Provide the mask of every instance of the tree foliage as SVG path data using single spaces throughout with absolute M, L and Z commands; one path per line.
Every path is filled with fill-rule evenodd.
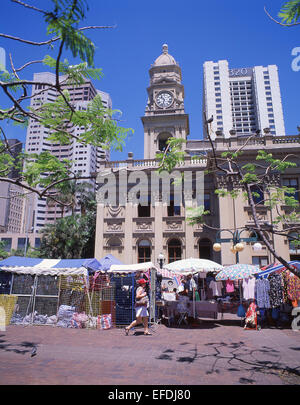
M 48 40 L 39 42 L 16 37 L 6 34 L 0 34 L 3 38 L 28 44 L 33 47 L 49 45 L 56 54 L 55 58 L 48 54 L 40 61 L 32 60 L 26 61 L 23 66 L 16 68 L 10 55 L 11 66 L 8 70 L 3 69 L 0 73 L 0 88 L 6 97 L 9 106 L 5 108 L 0 108 L 0 120 L 13 124 L 27 126 L 30 121 L 34 121 L 48 130 L 47 143 L 69 145 L 75 140 L 82 145 L 91 145 L 118 150 L 122 150 L 127 134 L 133 131 L 119 126 L 121 111 L 105 108 L 99 95 L 89 102 L 86 110 L 78 110 L 71 102 L 69 93 L 66 89 L 66 85 L 79 86 L 84 83 L 86 79 L 100 79 L 103 71 L 94 67 L 94 60 L 95 46 L 84 32 L 89 29 L 110 28 L 97 26 L 85 27 L 78 26 L 84 20 L 88 9 L 87 0 L 51 0 L 52 10 L 44 10 L 17 0 L 12 0 L 17 4 L 41 14 L 45 22 L 47 35 L 52 37 Z M 50 195 L 50 191 L 64 181 L 90 178 L 90 176 L 83 176 L 72 170 L 72 161 L 67 158 L 60 160 L 48 151 L 44 151 L 40 153 L 22 153 L 19 157 L 20 176 L 16 179 L 8 179 L 8 175 L 15 162 L 3 128 L 0 124 L 0 181 L 5 181 L 19 185 L 25 190 L 37 193 L 41 197 Z M 37 80 L 33 81 L 25 79 L 20 76 L 26 68 L 35 63 L 49 67 L 55 75 L 55 83 L 47 83 Z M 31 90 L 34 85 L 43 88 L 35 96 L 42 94 L 45 89 L 51 89 L 57 92 L 58 96 L 54 102 L 42 103 L 33 107 L 28 107 L 28 103 L 33 96 Z M 80 59 L 79 63 L 71 65 L 67 59 L 62 60 L 63 51 L 71 50 L 74 58 Z M 84 128 L 83 132 L 77 133 L 73 130 L 78 127 Z

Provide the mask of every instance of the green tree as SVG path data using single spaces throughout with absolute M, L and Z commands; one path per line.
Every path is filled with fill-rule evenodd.
M 71 210 L 71 214 L 74 215 L 76 207 L 79 205 L 82 213 L 84 213 L 84 205 L 87 204 L 87 199 L 89 198 L 94 199 L 94 194 L 90 191 L 93 187 L 90 183 L 86 182 L 78 182 L 75 180 L 71 180 L 73 181 L 64 182 L 57 185 L 56 190 L 51 190 L 51 192 L 47 199 L 48 205 L 53 206 L 58 205 L 61 209 L 61 217 L 64 217 L 64 214 Z
M 9 255 L 9 253 L 5 250 L 6 242 L 4 241 L 0 241 L 0 258 L 3 259 L 7 258 Z
M 272 17 L 266 9 L 266 7 L 265 6 L 265 11 L 269 18 L 278 24 L 287 27 L 292 27 L 298 25 L 300 25 L 300 0 L 292 0 L 294 1 L 289 1 L 284 3 L 279 13 L 278 14 L 279 19 L 280 17 L 280 21 L 277 20 Z
M 36 47 L 47 46 L 56 56 L 47 55 L 41 60 L 28 60 L 20 67 L 15 66 L 12 55 L 10 55 L 10 66 L 8 70 L 0 67 L 0 88 L 7 100 L 6 106 L 0 109 L 0 120 L 26 127 L 31 119 L 48 129 L 49 136 L 46 141 L 63 145 L 70 144 L 75 140 L 83 145 L 89 144 L 117 150 L 122 150 L 127 134 L 133 130 L 119 127 L 121 112 L 103 107 L 100 95 L 96 96 L 88 105 L 86 110 L 76 110 L 70 100 L 69 92 L 65 90 L 65 85 L 80 86 L 87 79 L 99 80 L 102 76 L 102 70 L 94 67 L 95 44 L 85 35 L 85 30 L 111 28 L 113 27 L 96 26 L 78 27 L 84 19 L 88 10 L 87 0 L 51 0 L 52 9 L 44 10 L 18 0 L 12 0 L 16 4 L 39 14 L 43 19 L 46 26 L 46 33 L 51 38 L 43 41 L 28 40 L 7 34 L 0 34 L 0 37 Z M 61 183 L 71 180 L 88 179 L 90 176 L 84 176 L 72 171 L 72 162 L 68 159 L 60 160 L 47 151 L 39 153 L 23 153 L 18 157 L 20 172 L 20 176 L 16 179 L 8 179 L 8 174 L 15 163 L 3 128 L 0 124 L 0 181 L 10 182 L 22 187 L 26 191 L 35 192 L 41 197 L 48 197 L 54 187 L 58 187 Z M 54 84 L 28 80 L 21 77 L 25 69 L 34 64 L 40 64 L 49 68 L 55 73 L 56 80 Z M 28 107 L 32 92 L 33 85 L 39 88 L 56 90 L 59 95 L 54 102 L 41 104 L 33 108 Z M 62 60 L 64 50 L 70 50 L 75 60 L 79 58 L 79 63 L 71 65 L 66 59 Z M 77 136 L 72 129 L 78 126 L 84 127 L 85 131 Z M 96 173 L 91 177 L 96 178 Z
M 46 225 L 42 231 L 41 245 L 39 251 L 40 257 L 53 258 L 89 258 L 94 256 L 96 217 L 96 213 L 97 205 L 94 194 L 90 192 L 89 194 L 85 194 L 80 203 L 81 209 L 81 215 L 71 215 L 59 219 L 53 224 Z
M 287 169 L 297 166 L 296 163 L 289 161 L 287 156 L 282 159 L 275 158 L 272 154 L 264 150 L 258 150 L 255 162 L 246 163 L 242 163 L 243 150 L 249 142 L 256 134 L 248 137 L 244 144 L 236 150 L 229 150 L 220 154 L 216 150 L 215 145 L 211 138 L 212 130 L 211 123 L 204 117 L 211 146 L 211 152 L 209 153 L 210 165 L 210 172 L 224 179 L 223 183 L 227 184 L 227 188 L 214 190 L 220 198 L 231 196 L 234 200 L 241 192 L 249 203 L 254 223 L 255 224 L 247 227 L 248 231 L 255 231 L 259 236 L 273 256 L 294 274 L 300 277 L 300 271 L 291 267 L 287 261 L 278 254 L 275 250 L 266 234 L 264 227 L 258 219 L 257 206 L 255 202 L 255 198 L 257 194 L 254 190 L 259 189 L 264 190 L 266 197 L 260 202 L 271 208 L 277 208 L 278 215 L 273 220 L 274 226 L 267 230 L 271 234 L 279 235 L 291 241 L 295 247 L 300 246 L 300 217 L 299 202 L 295 196 L 299 191 L 292 187 L 282 186 L 269 180 L 286 172 Z M 190 224 L 201 223 L 205 225 L 205 212 L 201 206 L 196 209 L 191 209 L 189 215 L 189 220 Z M 280 211 L 279 207 L 285 205 L 289 211 L 284 214 Z M 233 178 L 239 185 L 238 189 L 232 187 Z

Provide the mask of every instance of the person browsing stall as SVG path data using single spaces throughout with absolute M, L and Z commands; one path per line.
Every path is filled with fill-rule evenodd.
M 146 290 L 146 285 L 147 281 L 144 279 L 140 279 L 136 282 L 139 286 L 136 291 L 135 309 L 136 311 L 136 320 L 133 321 L 129 326 L 125 328 L 125 332 L 127 336 L 128 334 L 130 329 L 134 327 L 139 324 L 143 324 L 144 328 L 144 335 L 152 335 L 149 333 L 148 326 L 148 320 L 149 312 L 148 314 L 149 299 Z

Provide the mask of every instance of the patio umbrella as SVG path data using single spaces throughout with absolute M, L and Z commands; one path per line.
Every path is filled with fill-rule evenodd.
M 168 264 L 164 266 L 164 268 L 175 273 L 178 273 L 182 275 L 201 272 L 204 273 L 211 271 L 219 271 L 224 267 L 215 262 L 206 259 L 190 258 L 176 261 Z M 193 292 L 193 307 L 194 319 L 195 317 L 195 303 L 194 290 Z
M 164 266 L 164 269 L 182 274 L 186 274 L 198 272 L 218 271 L 224 268 L 223 267 L 223 266 L 213 261 L 205 259 L 189 258 L 190 259 L 185 259 L 176 261 L 168 264 Z
M 217 274 L 215 278 L 217 281 L 220 280 L 239 280 L 247 278 L 251 275 L 253 275 L 260 272 L 260 270 L 259 266 L 257 266 L 246 264 L 236 264 L 229 266 L 225 267 Z

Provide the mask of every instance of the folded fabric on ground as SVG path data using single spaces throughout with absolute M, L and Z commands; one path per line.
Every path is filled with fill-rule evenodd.
M 59 308 L 58 313 L 58 319 L 57 326 L 68 328 L 69 326 L 69 328 L 73 326 L 72 323 L 73 316 L 75 312 L 75 307 L 73 307 L 65 305 L 61 305 Z
M 49 316 L 47 315 L 39 315 L 36 310 L 33 314 L 29 314 L 23 317 L 23 316 L 17 313 L 13 314 L 11 319 L 10 324 L 21 325 L 27 325 L 31 324 L 42 325 L 46 324 L 49 325 L 55 325 L 57 321 L 57 319 L 56 315 Z

